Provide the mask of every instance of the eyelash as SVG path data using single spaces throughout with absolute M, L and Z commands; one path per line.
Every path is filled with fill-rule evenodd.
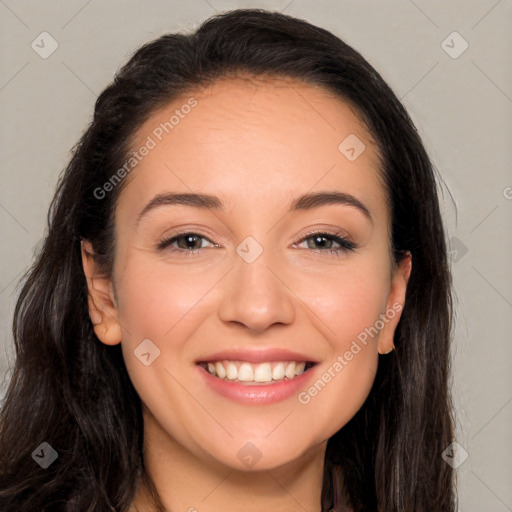
M 296 245 L 316 236 L 331 240 L 339 244 L 341 248 L 335 249 L 330 248 L 326 249 L 310 249 L 316 252 L 327 253 L 334 256 L 341 256 L 342 253 L 353 251 L 357 248 L 356 244 L 346 238 L 339 236 L 339 233 L 332 233 L 324 231 L 316 231 L 307 234 L 292 245 Z M 197 233 L 188 231 L 186 232 L 179 233 L 170 238 L 163 240 L 157 244 L 157 249 L 161 251 L 165 250 L 169 250 L 172 252 L 184 253 L 185 256 L 192 256 L 198 253 L 205 248 L 195 249 L 183 249 L 173 248 L 169 249 L 170 245 L 180 239 L 190 235 L 207 240 L 212 243 L 208 238 Z M 215 248 L 219 246 L 214 243 Z

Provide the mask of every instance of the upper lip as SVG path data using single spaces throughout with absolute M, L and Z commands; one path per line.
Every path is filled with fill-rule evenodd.
M 303 362 L 318 363 L 315 359 L 300 353 L 284 349 L 275 348 L 257 349 L 246 349 L 229 349 L 213 353 L 213 354 L 197 359 L 195 363 L 204 362 L 209 362 L 226 360 L 237 361 L 244 361 L 254 363 L 258 363 L 276 361 L 288 361 Z

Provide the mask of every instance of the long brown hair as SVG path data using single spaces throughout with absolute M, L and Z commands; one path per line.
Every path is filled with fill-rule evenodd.
M 285 77 L 321 87 L 352 105 L 376 141 L 391 212 L 391 238 L 394 260 L 397 264 L 405 251 L 411 251 L 413 264 L 405 304 L 395 335 L 395 351 L 381 356 L 370 395 L 355 416 L 329 440 L 326 453 L 322 501 L 325 511 L 334 504 L 331 488 L 338 488 L 343 472 L 346 488 L 355 512 L 455 512 L 454 471 L 440 455 L 453 440 L 453 412 L 448 385 L 452 313 L 451 280 L 434 170 L 411 119 L 389 86 L 360 54 L 330 32 L 284 14 L 257 9 L 238 9 L 209 18 L 192 34 L 167 34 L 139 48 L 96 100 L 93 119 L 75 147 L 71 161 L 62 174 L 48 213 L 48 234 L 33 266 L 26 273 L 12 323 L 17 357 L 0 416 L 0 508 L 3 512 L 64 511 L 126 511 L 132 502 L 137 484 L 142 478 L 159 500 L 145 470 L 143 456 L 143 426 L 140 400 L 129 378 L 119 345 L 107 346 L 96 338 L 88 315 L 87 288 L 81 261 L 80 240 L 91 240 L 105 274 L 110 275 L 115 254 L 114 211 L 124 182 L 100 199 L 96 193 L 127 160 L 135 132 L 157 109 L 197 87 L 206 86 L 220 77 L 241 74 L 258 77 Z M 44 470 L 31 455 L 45 441 L 59 454 L 57 460 Z

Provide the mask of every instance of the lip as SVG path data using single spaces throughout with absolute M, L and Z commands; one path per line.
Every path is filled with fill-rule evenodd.
M 313 376 L 316 372 L 318 365 L 316 364 L 308 370 L 300 375 L 290 380 L 285 380 L 272 384 L 243 384 L 221 379 L 212 375 L 204 368 L 197 363 L 195 367 L 199 377 L 206 386 L 218 394 L 235 402 L 241 404 L 264 405 L 276 403 L 297 395 L 301 390 L 305 389 L 307 383 Z M 241 359 L 250 362 L 256 362 L 269 361 L 269 359 L 253 360 Z M 291 356 L 290 360 L 296 360 L 305 361 L 305 359 L 295 359 Z M 260 357 L 260 354 L 251 354 L 256 357 Z M 290 352 L 286 354 L 290 357 Z M 243 355 L 246 357 L 247 353 Z
M 244 361 L 252 363 L 257 363 L 277 361 L 289 361 L 319 363 L 315 359 L 296 352 L 285 349 L 268 348 L 266 349 L 249 350 L 245 349 L 232 349 L 220 351 L 210 355 L 197 359 L 195 363 L 204 362 L 212 362 L 225 360 L 236 361 Z

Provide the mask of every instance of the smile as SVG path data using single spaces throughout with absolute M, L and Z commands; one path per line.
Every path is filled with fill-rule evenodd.
M 284 361 L 262 362 L 257 364 L 245 361 L 232 361 L 224 360 L 220 361 L 198 362 L 208 373 L 222 380 L 249 384 L 270 384 L 293 379 L 307 371 L 312 367 L 314 363 L 301 361 Z

